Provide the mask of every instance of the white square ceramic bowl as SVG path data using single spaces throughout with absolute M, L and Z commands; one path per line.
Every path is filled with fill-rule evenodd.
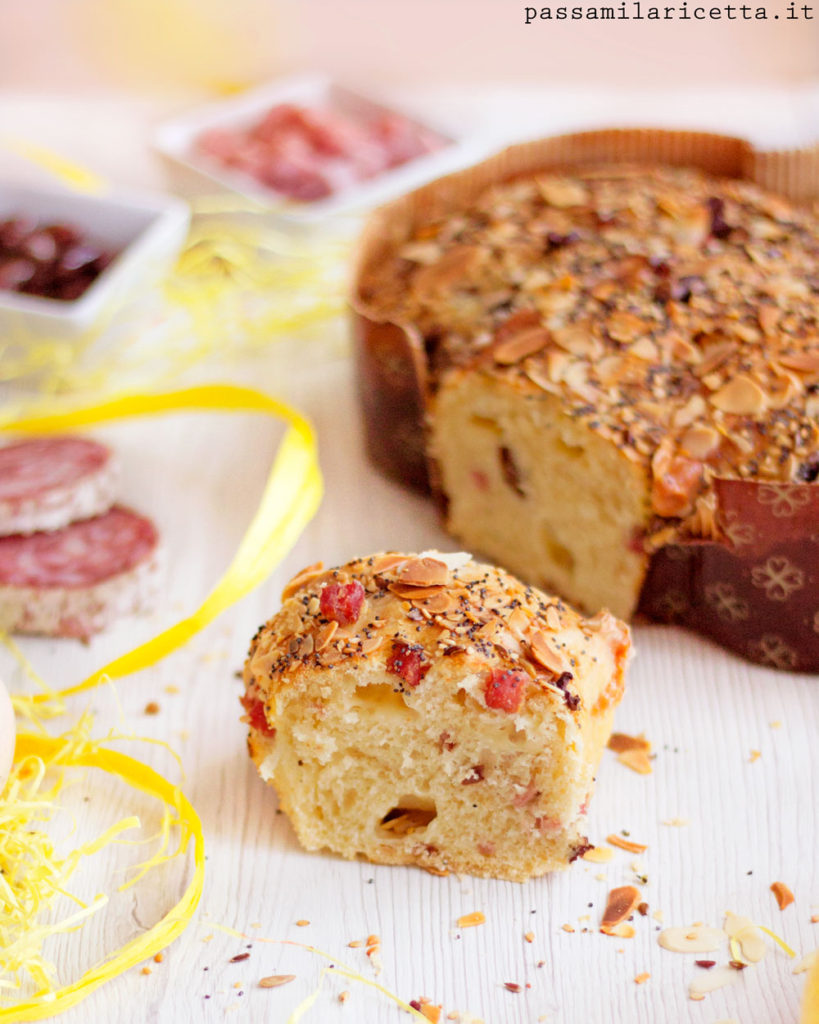
M 313 225 L 334 216 L 360 212 L 404 193 L 428 181 L 474 162 L 486 153 L 491 145 L 476 138 L 461 137 L 446 126 L 379 103 L 344 87 L 321 75 L 303 75 L 275 81 L 228 99 L 208 104 L 160 125 L 154 136 L 154 148 L 174 165 L 187 171 L 184 179 L 177 173 L 175 183 L 188 191 L 229 190 L 255 202 L 285 221 L 295 224 Z M 226 166 L 196 150 L 196 141 L 203 132 L 216 128 L 243 128 L 256 124 L 269 109 L 280 103 L 293 103 L 308 106 L 326 105 L 343 112 L 358 114 L 401 113 L 449 140 L 441 149 L 412 159 L 369 180 L 351 185 L 326 198 L 310 202 L 296 202 L 265 186 L 248 174 Z
M 61 189 L 50 190 L 0 183 L 0 221 L 17 216 L 30 217 L 42 224 L 63 223 L 75 227 L 94 244 L 117 253 L 114 259 L 78 299 L 64 301 L 0 289 L 0 329 L 7 341 L 24 341 L 29 338 L 76 339 L 95 327 L 103 325 L 122 305 L 159 280 L 173 265 L 187 236 L 190 220 L 189 206 L 183 200 L 166 195 L 114 189 L 100 194 Z

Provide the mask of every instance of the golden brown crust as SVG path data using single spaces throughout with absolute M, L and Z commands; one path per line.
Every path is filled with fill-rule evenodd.
M 522 707 L 529 698 L 545 693 L 570 710 L 598 713 L 619 702 L 629 642 L 628 629 L 606 612 L 586 620 L 559 598 L 551 598 L 498 568 L 473 562 L 467 554 L 446 555 L 386 553 L 356 560 L 318 575 L 315 567 L 297 575 L 284 591 L 290 594 L 279 614 L 258 632 L 251 645 L 245 672 L 246 683 L 255 687 L 267 707 L 271 707 L 280 688 L 296 688 L 309 670 L 366 663 L 392 666 L 398 685 L 414 686 L 413 672 L 423 674 L 435 658 L 445 657 L 462 672 L 525 672 L 529 681 L 520 695 Z M 615 685 L 605 694 L 590 688 L 594 674 L 583 671 L 585 661 L 593 657 L 591 639 L 600 632 L 610 638 L 618 668 Z M 364 598 L 353 622 L 340 622 L 328 616 L 321 594 L 329 586 L 348 588 L 360 584 Z M 405 670 L 401 652 L 412 665 Z M 292 583 L 305 582 L 293 592 Z
M 709 484 L 715 477 L 806 482 L 814 479 L 819 438 L 819 225 L 812 214 L 747 182 L 716 178 L 688 169 L 603 166 L 562 174 L 550 173 L 494 186 L 461 212 L 422 224 L 370 275 L 361 290 L 378 316 L 420 327 L 433 354 L 433 375 L 458 367 L 513 380 L 534 393 L 539 390 L 559 395 L 568 414 L 588 424 L 652 473 L 655 530 L 685 518 L 694 532 L 707 534 L 712 498 Z

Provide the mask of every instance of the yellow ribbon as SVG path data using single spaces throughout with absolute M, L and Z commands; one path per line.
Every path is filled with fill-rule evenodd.
M 99 769 L 118 776 L 134 788 L 155 797 L 176 812 L 181 833 L 178 851 L 182 855 L 193 838 L 194 873 L 180 901 L 155 925 L 120 948 L 114 955 L 87 971 L 75 982 L 54 991 L 47 991 L 0 1010 L 0 1024 L 21 1024 L 50 1017 L 77 1004 L 102 984 L 164 949 L 182 932 L 191 919 L 200 899 L 204 881 L 205 859 L 203 830 L 197 813 L 181 791 L 148 766 L 128 756 L 91 742 L 74 749 L 67 746 L 63 737 L 51 737 L 25 732 L 16 737 L 15 762 L 35 757 L 55 767 L 82 767 Z
M 288 426 L 269 475 L 261 501 L 229 567 L 200 607 L 193 614 L 104 666 L 79 683 L 54 694 L 37 694 L 28 699 L 33 703 L 40 703 L 92 689 L 105 679 L 115 680 L 151 666 L 183 645 L 230 606 L 263 581 L 288 552 L 318 508 L 323 491 L 314 431 L 308 420 L 286 404 L 254 389 L 222 384 L 199 386 L 165 393 L 123 395 L 95 405 L 56 412 L 32 413 L 0 423 L 0 430 L 37 434 L 60 433 L 118 419 L 192 409 L 220 411 L 257 412 L 285 420 Z

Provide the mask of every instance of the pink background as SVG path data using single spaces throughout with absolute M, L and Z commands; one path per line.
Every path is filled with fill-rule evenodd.
M 322 68 L 357 83 L 394 85 L 472 82 L 607 84 L 632 87 L 749 84 L 799 84 L 819 76 L 819 4 L 813 21 L 784 21 L 785 0 L 769 0 L 769 13 L 781 12 L 779 22 L 539 22 L 525 27 L 519 0 L 231 0 L 32 0 L 3 4 L 0 14 L 0 84 L 28 90 L 85 89 L 105 84 L 155 90 L 181 86 L 222 92 L 298 68 Z

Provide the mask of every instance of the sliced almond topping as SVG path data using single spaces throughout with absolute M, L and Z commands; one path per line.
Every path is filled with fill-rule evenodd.
M 720 448 L 721 436 L 713 426 L 696 424 L 688 428 L 680 439 L 680 446 L 685 453 L 697 459 L 706 459 Z
M 321 651 L 330 643 L 338 629 L 338 622 L 331 620 L 325 624 L 322 625 L 315 637 L 315 651 Z
M 439 593 L 441 588 L 438 586 L 429 586 L 425 587 L 414 585 L 408 585 L 398 582 L 389 584 L 388 589 L 399 598 L 404 599 L 418 601 L 427 598 L 433 597 Z
M 704 416 L 707 408 L 705 400 L 701 395 L 695 394 L 680 408 L 675 412 L 672 418 L 672 422 L 675 427 L 682 428 L 690 425 Z
M 737 345 L 733 342 L 719 342 L 708 347 L 693 372 L 696 376 L 703 378 L 722 365 L 737 352 Z
M 754 380 L 743 374 L 739 374 L 710 396 L 710 402 L 718 409 L 726 413 L 757 416 L 765 412 L 768 407 L 768 399 L 766 394 Z
M 510 614 L 506 622 L 507 627 L 514 633 L 520 637 L 522 637 L 529 625 L 530 621 L 529 615 L 520 607 L 516 607 Z
M 582 855 L 582 859 L 595 863 L 606 863 L 612 860 L 614 853 L 609 847 L 594 846 L 588 850 Z
M 436 262 L 428 265 L 422 265 L 412 279 L 412 291 L 421 299 L 433 298 L 443 293 L 450 287 L 457 286 L 459 282 L 468 281 L 478 270 L 486 255 L 479 245 L 457 245 L 443 252 Z
M 292 982 L 297 977 L 294 975 L 271 975 L 260 979 L 258 987 L 266 989 L 278 987 Z
M 565 664 L 562 657 L 551 645 L 547 637 L 542 631 L 538 630 L 530 637 L 530 652 L 534 660 L 559 676 L 565 669 Z
M 420 587 L 443 586 L 449 583 L 450 578 L 449 569 L 446 563 L 435 558 L 428 556 L 409 560 L 398 572 L 398 580 L 401 584 Z
M 633 938 L 635 934 L 635 930 L 632 926 L 625 922 L 612 926 L 601 925 L 600 932 L 609 936 L 624 938 Z
M 633 749 L 618 754 L 617 759 L 620 763 L 632 770 L 640 774 L 651 774 L 653 771 L 652 765 L 647 752 L 643 750 Z
M 723 966 L 710 970 L 697 973 L 689 985 L 689 998 L 697 1001 L 702 999 L 707 994 L 718 989 L 735 983 L 739 975 L 737 971 L 727 966 Z
M 616 834 L 610 834 L 607 838 L 607 842 L 613 846 L 618 847 L 628 852 L 637 854 L 645 852 L 649 846 L 643 844 L 632 842 Z
M 377 557 L 374 561 L 372 567 L 373 574 L 380 575 L 406 562 L 407 556 L 399 554 L 385 554 Z
M 616 311 L 610 315 L 606 324 L 606 328 L 610 337 L 616 341 L 625 343 L 634 341 L 643 335 L 651 333 L 652 324 L 642 320 L 634 314 L 626 311 Z
M 331 666 L 340 663 L 344 658 L 344 653 L 337 647 L 327 647 L 322 653 L 321 659 L 324 666 Z
M 537 183 L 541 194 L 546 202 L 552 206 L 562 208 L 585 205 L 589 200 L 589 194 L 585 186 L 575 180 L 556 178 L 542 178 Z
M 366 637 L 362 640 L 361 647 L 361 653 L 364 655 L 368 655 L 372 653 L 380 647 L 383 641 L 383 637 L 379 635 Z
M 485 923 L 486 919 L 484 914 L 478 910 L 462 916 L 457 919 L 457 924 L 459 928 L 465 928 L 474 927 Z
M 694 952 L 712 952 L 718 950 L 725 940 L 726 934 L 723 930 L 700 924 L 687 927 L 674 927 L 665 929 L 658 935 L 658 941 L 661 947 L 670 951 L 683 953 Z
M 558 631 L 561 627 L 561 618 L 558 609 L 553 605 L 549 605 L 546 610 L 545 616 L 547 624 L 551 630 Z
M 592 333 L 590 327 L 577 324 L 553 329 L 552 336 L 555 343 L 565 351 L 577 356 L 590 356 L 599 349 L 600 343 Z
M 622 753 L 629 750 L 639 750 L 650 754 L 651 748 L 651 743 L 647 740 L 643 734 L 636 736 L 618 732 L 615 732 L 610 736 L 607 747 L 617 753 Z
M 778 362 L 785 367 L 800 372 L 806 372 L 808 373 L 819 372 L 819 351 L 814 352 L 807 352 L 790 355 L 783 355 L 778 357 Z
M 567 353 L 553 349 L 546 352 L 546 370 L 548 378 L 552 383 L 557 383 L 563 380 L 572 363 L 571 357 Z
M 512 365 L 538 352 L 550 343 L 550 334 L 546 329 L 537 327 L 523 331 L 505 340 L 494 348 L 492 355 L 496 363 L 503 365 Z
M 784 910 L 788 906 L 794 902 L 794 897 L 792 892 L 786 884 L 776 881 L 769 887 L 774 894 L 780 910 Z
M 757 313 L 757 318 L 762 329 L 765 334 L 769 335 L 773 334 L 778 326 L 780 318 L 780 311 L 776 306 L 770 305 L 763 305 L 758 308 Z
M 323 574 L 323 562 L 317 562 L 301 570 L 287 583 L 282 592 L 281 599 L 283 602 L 311 582 Z
M 437 593 L 419 602 L 423 608 L 433 614 L 446 614 L 454 609 L 457 605 L 457 601 L 455 597 L 451 592 L 441 588 Z
M 631 354 L 644 361 L 653 362 L 657 360 L 659 356 L 659 351 L 656 344 L 649 337 L 643 337 L 636 341 L 628 350 Z
M 606 906 L 601 923 L 601 931 L 605 929 L 611 930 L 615 926 L 626 920 L 634 911 L 643 898 L 640 890 L 633 886 L 622 886 L 614 889 L 609 892 Z

